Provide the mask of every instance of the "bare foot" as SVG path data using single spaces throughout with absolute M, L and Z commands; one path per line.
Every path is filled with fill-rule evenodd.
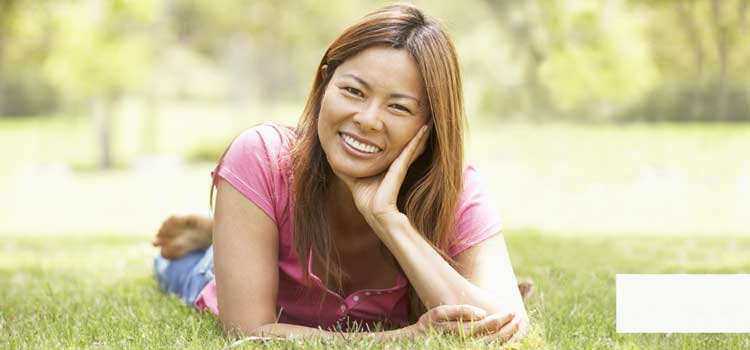
M 526 279 L 518 284 L 518 287 L 521 295 L 524 299 L 531 295 L 531 294 L 533 290 L 533 281 L 530 279 Z
M 207 248 L 212 242 L 212 235 L 213 223 L 211 218 L 201 215 L 192 214 L 188 215 L 173 215 L 163 222 L 156 236 L 152 241 L 152 245 L 156 247 L 161 247 L 160 255 L 167 259 L 176 259 L 196 250 Z

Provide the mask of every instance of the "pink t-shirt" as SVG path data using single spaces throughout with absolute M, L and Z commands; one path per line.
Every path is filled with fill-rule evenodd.
M 308 251 L 308 268 L 313 286 L 307 288 L 302 281 L 302 268 L 294 248 L 293 211 L 291 184 L 290 146 L 296 139 L 295 133 L 287 128 L 273 124 L 264 124 L 246 130 L 234 140 L 223 160 L 218 175 L 226 180 L 269 216 L 277 225 L 279 237 L 278 253 L 279 281 L 276 312 L 281 316 L 278 322 L 324 328 L 340 326 L 350 320 L 372 327 L 375 322 L 381 321 L 402 326 L 408 326 L 408 311 L 407 278 L 399 272 L 395 286 L 385 289 L 369 289 L 356 291 L 346 296 L 342 296 L 328 289 L 311 270 L 311 256 Z M 463 170 L 463 188 L 458 207 L 457 226 L 455 243 L 450 246 L 449 253 L 452 257 L 501 231 L 500 219 L 490 198 L 482 187 L 477 171 L 470 165 Z M 216 285 L 214 279 L 203 289 L 194 306 L 200 310 L 208 309 L 218 315 Z M 321 305 L 321 294 L 326 294 Z M 311 287 L 310 293 L 304 293 Z

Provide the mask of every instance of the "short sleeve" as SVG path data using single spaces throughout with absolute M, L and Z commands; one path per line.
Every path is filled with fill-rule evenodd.
M 495 205 L 491 197 L 482 184 L 479 173 L 474 167 L 469 165 L 464 169 L 463 176 L 463 188 L 459 201 L 456 219 L 456 234 L 454 242 L 449 249 L 450 256 L 453 257 L 472 246 L 477 244 L 484 240 L 501 232 L 502 227 L 499 215 Z
M 269 124 L 262 124 L 249 129 L 240 134 L 232 143 L 212 175 L 218 170 L 218 176 L 223 178 L 266 213 L 274 222 L 278 223 L 278 209 L 280 204 L 285 198 L 284 176 L 280 162 L 283 157 L 285 142 L 284 132 L 277 126 Z

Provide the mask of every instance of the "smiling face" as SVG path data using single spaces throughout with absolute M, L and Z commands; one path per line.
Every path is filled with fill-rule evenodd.
M 366 49 L 345 61 L 336 68 L 322 99 L 317 128 L 319 139 L 328 161 L 334 172 L 357 178 L 373 176 L 384 172 L 428 120 L 428 111 L 425 91 L 417 65 L 405 50 L 377 46 Z

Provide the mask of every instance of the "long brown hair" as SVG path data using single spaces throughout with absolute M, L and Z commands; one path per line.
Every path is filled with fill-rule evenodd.
M 463 130 L 464 118 L 462 88 L 459 65 L 453 44 L 440 24 L 414 6 L 407 4 L 394 4 L 379 9 L 365 16 L 361 21 L 346 29 L 329 47 L 318 65 L 311 90 L 297 127 L 298 140 L 292 149 L 295 243 L 296 251 L 302 265 L 305 280 L 309 279 L 307 253 L 311 246 L 314 256 L 325 265 L 325 283 L 332 281 L 339 291 L 343 290 L 343 281 L 346 277 L 334 247 L 322 200 L 325 196 L 333 174 L 321 147 L 317 132 L 317 124 L 324 91 L 337 66 L 367 48 L 378 45 L 406 50 L 416 62 L 425 86 L 433 129 L 428 140 L 428 147 L 409 169 L 397 202 L 398 207 L 440 255 L 455 268 L 456 262 L 446 253 L 455 235 L 455 215 L 462 186 L 463 154 Z M 410 309 L 409 318 L 413 323 L 425 310 L 413 287 L 409 286 Z

